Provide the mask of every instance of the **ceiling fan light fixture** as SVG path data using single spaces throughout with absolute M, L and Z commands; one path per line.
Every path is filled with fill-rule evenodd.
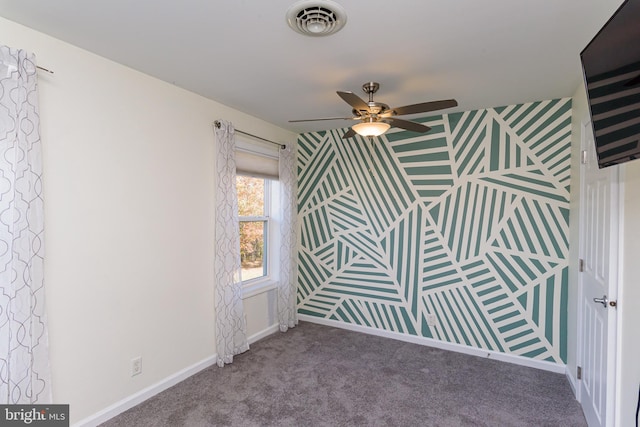
M 384 122 L 368 121 L 353 125 L 352 128 L 356 133 L 362 136 L 368 137 L 373 136 L 379 136 L 383 134 L 390 128 L 390 124 Z
M 330 0 L 302 0 L 292 5 L 288 10 L 286 14 L 286 19 L 290 27 L 295 31 L 301 34 L 314 37 L 331 35 L 339 31 L 345 24 L 347 19 L 345 10 L 338 4 Z

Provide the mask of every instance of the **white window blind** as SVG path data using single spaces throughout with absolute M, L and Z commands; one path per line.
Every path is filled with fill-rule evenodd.
M 279 172 L 278 162 L 279 156 L 278 151 L 279 147 L 273 144 L 250 141 L 241 135 L 236 135 L 236 173 L 239 175 L 244 175 L 274 180 L 278 180 Z

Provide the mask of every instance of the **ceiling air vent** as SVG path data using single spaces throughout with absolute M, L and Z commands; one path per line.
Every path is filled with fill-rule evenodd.
M 289 8 L 286 15 L 287 21 L 290 27 L 295 31 L 301 34 L 314 37 L 331 35 L 340 30 L 346 24 L 346 14 L 341 5 L 329 0 L 304 0 L 296 3 Z

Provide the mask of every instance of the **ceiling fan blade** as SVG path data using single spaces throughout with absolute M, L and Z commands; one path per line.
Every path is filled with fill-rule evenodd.
M 425 125 L 411 121 L 394 118 L 386 118 L 381 121 L 388 123 L 392 126 L 415 132 L 423 133 L 427 132 L 432 129 Z
M 457 101 L 454 99 L 448 99 L 450 100 L 445 100 L 426 102 L 417 104 L 409 105 L 391 109 L 395 114 L 393 115 L 403 115 L 427 112 L 454 107 L 458 105 Z
M 351 127 L 342 137 L 342 139 L 347 139 L 352 137 L 356 135 L 356 133 Z
M 299 122 L 321 121 L 336 120 L 352 120 L 361 119 L 358 117 L 337 117 L 333 118 L 323 118 L 309 119 L 289 120 L 288 122 L 292 123 Z
M 357 111 L 362 111 L 369 112 L 369 107 L 367 103 L 359 97 L 352 92 L 348 91 L 345 92 L 341 91 L 337 91 L 337 94 L 346 102 L 350 105 Z

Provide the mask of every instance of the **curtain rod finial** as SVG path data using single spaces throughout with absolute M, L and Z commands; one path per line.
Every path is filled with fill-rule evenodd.
M 269 143 L 277 145 L 281 148 L 284 149 L 286 148 L 286 145 L 275 142 L 247 132 L 242 131 L 238 129 L 235 129 L 235 132 L 249 136 Z M 218 128 L 219 130 L 221 127 L 221 123 L 219 120 L 215 120 L 214 123 L 214 127 Z

